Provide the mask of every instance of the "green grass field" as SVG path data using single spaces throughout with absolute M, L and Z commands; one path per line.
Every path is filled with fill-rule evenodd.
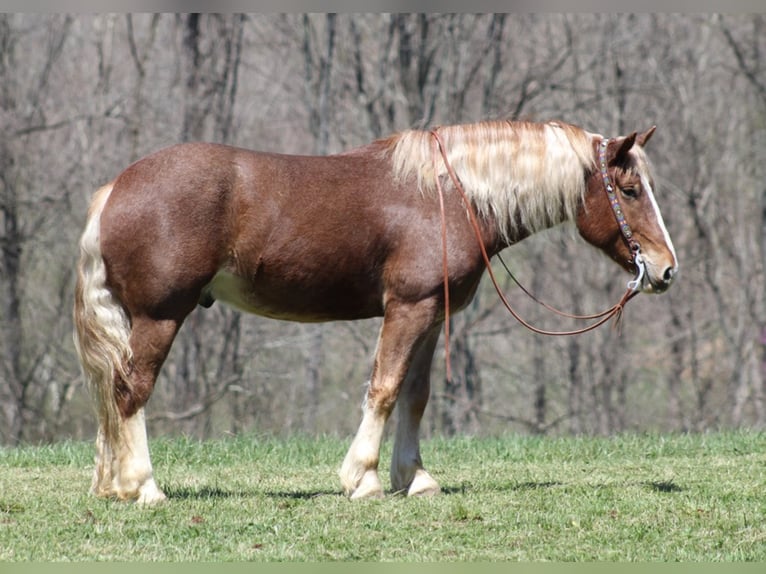
M 352 502 L 341 496 L 336 474 L 349 441 L 332 438 L 271 439 L 244 437 L 203 443 L 179 438 L 151 442 L 156 479 L 169 496 L 169 502 L 153 509 L 88 496 L 93 450 L 90 444 L 74 443 L 0 450 L 0 561 L 70 561 L 112 560 L 131 561 L 458 561 L 467 560 L 586 561 L 766 561 L 766 435 L 752 431 L 696 435 L 658 435 L 554 439 L 511 436 L 497 439 L 462 438 L 427 441 L 422 449 L 427 466 L 445 491 L 435 498 L 413 499 L 390 495 L 383 500 Z M 381 473 L 386 485 L 391 444 L 385 443 Z

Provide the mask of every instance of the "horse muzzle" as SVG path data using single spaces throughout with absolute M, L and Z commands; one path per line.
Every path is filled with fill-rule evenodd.
M 678 267 L 675 261 L 669 264 L 665 263 L 657 264 L 642 254 L 637 254 L 635 263 L 637 270 L 637 274 L 635 279 L 629 283 L 629 287 L 644 293 L 657 294 L 665 292 L 673 282 L 678 272 Z

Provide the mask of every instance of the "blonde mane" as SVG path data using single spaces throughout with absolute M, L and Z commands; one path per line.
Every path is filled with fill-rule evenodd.
M 460 179 L 468 197 L 481 217 L 492 216 L 496 221 L 500 232 L 506 240 L 514 236 L 520 228 L 533 233 L 574 218 L 585 191 L 586 173 L 596 167 L 591 134 L 577 127 L 557 122 L 544 123 L 493 121 L 473 124 L 441 127 L 438 132 L 444 142 L 449 162 Z M 416 176 L 419 189 L 426 193 L 435 189 L 436 178 L 447 174 L 443 159 L 438 154 L 434 162 L 434 136 L 428 131 L 408 130 L 394 136 L 388 141 L 395 178 L 400 180 Z

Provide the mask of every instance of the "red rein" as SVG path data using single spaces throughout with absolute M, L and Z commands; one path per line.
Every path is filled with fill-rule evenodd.
M 573 315 L 559 311 L 552 307 L 542 302 L 526 289 L 511 275 L 512 279 L 522 290 L 526 294 L 536 302 L 555 313 L 564 317 L 582 320 L 599 319 L 594 323 L 579 329 L 567 331 L 548 331 L 533 326 L 523 319 L 512 307 L 500 287 L 493 271 L 490 260 L 481 237 L 481 232 L 478 222 L 465 192 L 448 160 L 444 143 L 436 128 L 430 131 L 434 139 L 434 149 L 440 153 L 449 176 L 460 195 L 466 207 L 470 222 L 473 228 L 489 275 L 495 289 L 505 307 L 516 320 L 529 330 L 538 334 L 552 336 L 562 336 L 577 335 L 596 329 L 616 316 L 618 325 L 625 305 L 632 297 L 638 294 L 637 290 L 628 288 L 618 303 L 601 313 L 590 315 Z M 444 195 L 436 167 L 436 154 L 434 154 L 434 172 L 439 198 L 441 217 L 444 283 L 445 315 L 445 348 L 446 376 L 447 380 L 452 380 L 450 357 L 449 299 L 446 218 L 444 204 Z

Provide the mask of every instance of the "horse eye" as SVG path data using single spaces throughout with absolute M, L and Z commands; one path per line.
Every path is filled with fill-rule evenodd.
M 638 196 L 638 192 L 637 188 L 633 187 L 624 187 L 626 188 L 621 188 L 621 191 L 623 195 L 631 199 L 636 199 Z

